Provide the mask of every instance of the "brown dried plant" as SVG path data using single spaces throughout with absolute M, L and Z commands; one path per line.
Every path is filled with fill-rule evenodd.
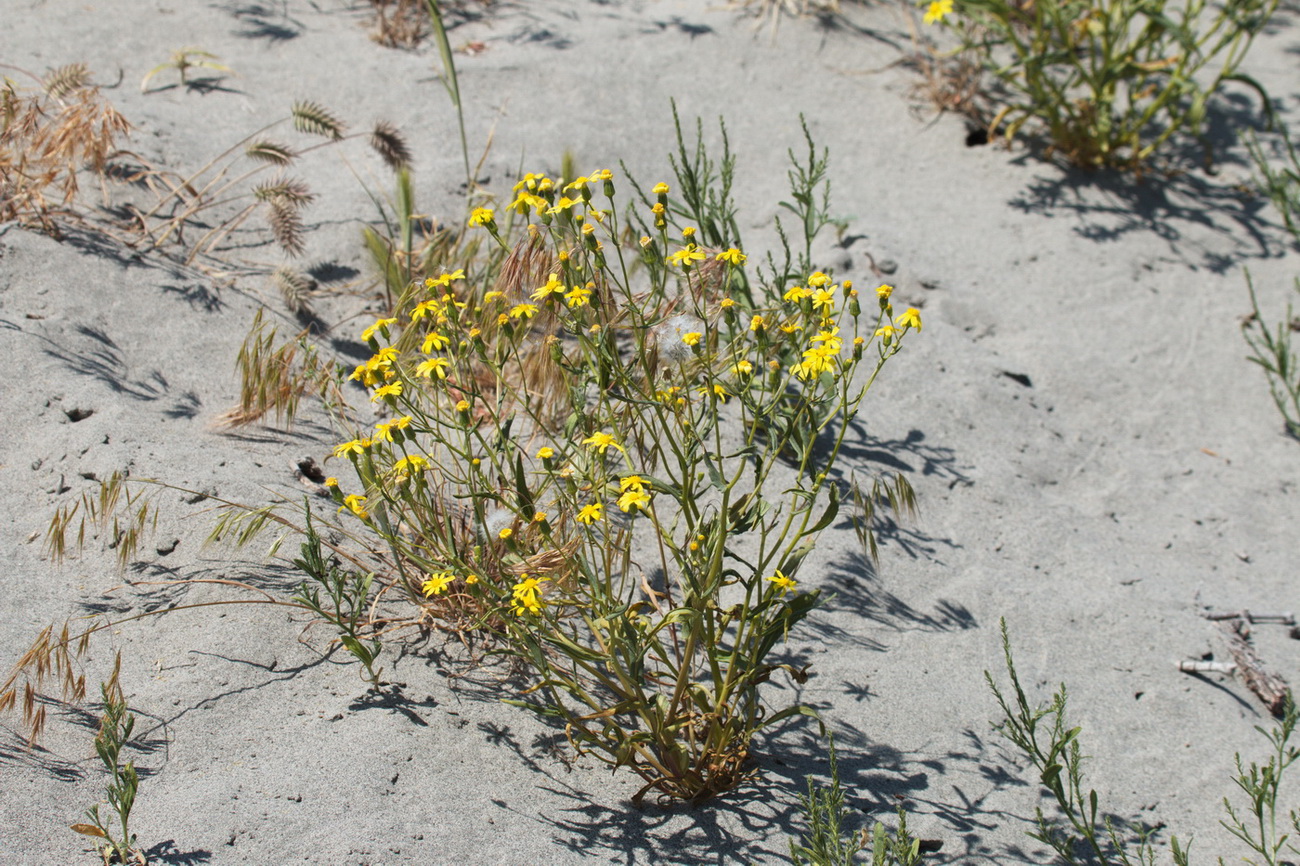
M 38 82 L 39 88 L 24 88 L 7 76 L 0 87 L 0 221 L 14 220 L 57 236 L 57 220 L 74 216 L 68 207 L 79 191 L 78 174 L 87 168 L 103 181 L 109 159 L 118 152 L 117 141 L 128 134 L 131 126 L 101 94 L 85 65 L 79 63 L 57 68 L 43 79 L 8 66 Z
M 371 39 L 385 47 L 407 49 L 416 47 L 433 31 L 426 0 L 368 0 L 375 15 Z M 442 0 L 441 6 L 462 9 L 467 5 L 465 0 Z M 479 5 L 487 6 L 494 0 L 475 0 Z
M 263 318 L 264 309 L 258 309 L 253 324 L 237 356 L 236 365 L 241 380 L 240 403 L 217 418 L 217 424 L 224 426 L 236 427 L 249 425 L 273 413 L 277 422 L 289 428 L 295 418 L 301 398 L 309 394 L 321 396 L 327 404 L 342 405 L 343 399 L 335 374 L 335 362 L 321 359 L 312 345 L 306 341 L 307 331 L 301 331 L 292 339 L 277 346 L 278 329 L 267 324 Z M 292 284 L 289 276 L 281 275 L 282 285 Z
M 761 28 L 765 24 L 769 24 L 774 34 L 782 16 L 803 17 L 814 15 L 834 15 L 839 13 L 841 8 L 841 0 L 733 0 L 729 4 L 729 8 L 740 9 L 749 15 L 753 15 L 757 20 L 756 26 Z
M 272 123 L 243 138 L 188 176 L 156 169 L 150 172 L 149 184 L 160 191 L 157 201 L 146 211 L 136 210 L 133 224 L 139 238 L 155 250 L 176 242 L 184 249 L 184 263 L 191 264 L 201 255 L 213 251 L 256 212 L 262 209 L 277 245 L 292 258 L 304 253 L 302 210 L 316 197 L 303 182 L 287 175 L 285 171 L 303 156 L 315 150 L 362 136 L 390 169 L 397 170 L 410 165 L 411 150 L 398 129 L 383 120 L 368 130 L 349 134 L 345 123 L 322 105 L 308 101 L 294 103 L 288 116 Z M 224 209 L 245 198 L 253 199 L 235 213 L 224 217 L 192 243 L 184 237 L 187 228 L 198 224 L 199 214 L 214 209 Z M 326 139 L 299 149 L 265 136 L 272 128 L 290 122 L 297 132 Z M 275 170 L 275 178 L 248 186 L 256 175 Z
M 419 44 L 429 33 L 430 27 L 423 0 L 369 0 L 375 14 L 374 28 L 370 34 L 372 39 L 385 47 L 402 48 L 412 48 Z

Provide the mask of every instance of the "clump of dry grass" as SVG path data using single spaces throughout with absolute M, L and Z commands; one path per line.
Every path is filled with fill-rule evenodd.
M 272 412 L 278 422 L 290 427 L 296 414 L 300 399 L 307 394 L 325 395 L 333 389 L 337 392 L 334 362 L 320 359 L 313 347 L 305 341 L 306 330 L 277 347 L 278 330 L 264 323 L 263 311 L 259 309 L 235 362 L 241 378 L 240 404 L 219 416 L 217 423 L 223 426 L 239 427 L 254 423 Z M 288 301 L 304 289 L 302 276 L 282 268 L 274 278 Z M 335 403 L 342 403 L 342 395 L 335 393 Z
M 0 221 L 15 220 L 24 225 L 33 225 L 57 236 L 56 218 L 71 216 L 68 206 L 79 192 L 78 173 L 87 168 L 103 180 L 109 159 L 118 152 L 118 139 L 129 134 L 130 124 L 100 93 L 84 64 L 78 63 L 58 68 L 42 79 L 24 72 L 40 86 L 26 89 L 7 76 L 0 87 Z
M 407 49 L 416 47 L 434 31 L 428 9 L 428 0 L 368 0 L 375 14 L 371 39 L 385 47 Z M 466 0 L 440 0 L 441 6 L 462 9 L 467 5 Z M 477 5 L 489 6 L 493 0 L 473 0 Z
M 276 244 L 292 258 L 305 253 L 303 211 L 316 197 L 303 182 L 284 173 L 309 152 L 354 138 L 363 137 L 385 165 L 394 170 L 410 166 L 412 150 L 395 126 L 382 120 L 367 130 L 349 133 L 347 124 L 318 102 L 302 101 L 293 104 L 289 115 L 245 137 L 187 176 L 168 171 L 150 170 L 148 184 L 159 191 L 159 197 L 147 211 L 135 211 L 136 243 L 145 242 L 154 250 L 173 242 L 184 248 L 184 263 L 191 264 L 201 255 L 214 252 L 229 235 L 241 227 L 255 212 L 262 211 Z M 250 196 L 252 200 L 235 213 L 221 217 L 196 240 L 187 240 L 185 232 L 201 223 L 200 215 Z M 325 140 L 297 148 L 266 136 L 272 128 L 287 122 L 300 133 Z M 277 172 L 270 180 L 253 183 L 257 175 L 270 171 Z
M 760 28 L 765 23 L 771 24 L 774 31 L 782 16 L 803 17 L 814 15 L 837 15 L 841 9 L 841 0 L 732 0 L 729 8 L 736 8 L 756 17 Z

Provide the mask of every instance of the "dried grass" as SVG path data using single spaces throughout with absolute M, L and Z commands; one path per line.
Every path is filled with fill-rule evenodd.
M 58 235 L 56 218 L 72 216 L 68 207 L 79 191 L 78 174 L 87 168 L 103 181 L 109 159 L 118 152 L 118 139 L 129 134 L 130 125 L 90 82 L 89 72 L 84 64 L 73 64 L 52 71 L 42 82 L 39 90 L 21 88 L 7 76 L 0 91 L 0 221 L 13 220 Z

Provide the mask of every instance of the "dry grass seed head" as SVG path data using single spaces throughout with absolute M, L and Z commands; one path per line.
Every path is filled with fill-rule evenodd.
M 381 121 L 376 124 L 371 133 L 369 139 L 371 146 L 390 169 L 395 171 L 408 167 L 412 161 L 412 154 L 405 139 L 394 125 L 386 121 Z
M 251 159 L 282 166 L 288 165 L 298 155 L 289 146 L 267 140 L 259 140 L 249 144 L 245 150 L 245 155 Z
M 312 101 L 298 101 L 291 106 L 291 113 L 295 130 L 303 133 L 319 135 L 335 140 L 340 139 L 346 127 L 344 122 L 335 117 L 324 107 Z
M 93 87 L 84 83 L 89 75 L 76 64 L 55 71 L 47 80 L 45 90 L 31 94 L 21 92 L 6 78 L 0 101 L 0 220 L 15 219 L 53 231 L 53 212 L 68 205 L 78 192 L 77 173 L 87 166 L 102 178 L 109 158 L 117 151 L 117 139 L 128 134 L 131 126 Z M 60 200 L 56 203 L 46 196 L 51 189 Z
M 287 266 L 281 266 L 275 270 L 272 276 L 272 281 L 279 291 L 288 309 L 296 315 L 312 315 L 311 295 L 315 287 L 314 281 L 305 275 Z

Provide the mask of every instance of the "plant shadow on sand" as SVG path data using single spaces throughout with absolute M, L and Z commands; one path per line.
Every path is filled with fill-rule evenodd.
M 1266 122 L 1256 96 L 1243 90 L 1220 93 L 1207 114 L 1204 137 L 1216 162 L 1209 173 L 1203 168 L 1207 150 L 1195 139 L 1176 140 L 1167 147 L 1167 171 L 1152 169 L 1149 177 L 1135 179 L 1131 173 L 1060 166 L 1047 159 L 1044 142 L 1030 142 L 1028 150 L 1011 160 L 1023 166 L 1033 164 L 1039 172 L 1023 191 L 1007 202 L 1022 213 L 1056 217 L 1072 215 L 1078 220 L 1073 232 L 1086 239 L 1105 243 L 1142 231 L 1163 239 L 1178 262 L 1222 275 L 1242 259 L 1271 257 L 1287 243 L 1284 232 L 1264 219 L 1270 205 L 1268 199 L 1245 189 L 1237 175 L 1254 173 L 1244 147 L 1233 147 L 1241 140 L 1236 130 L 1263 130 Z M 1209 252 L 1186 240 L 1185 231 L 1192 226 L 1231 238 L 1237 251 L 1230 255 Z
M 603 803 L 560 781 L 543 789 L 570 802 L 560 815 L 535 817 L 538 822 L 551 828 L 553 843 L 574 855 L 630 864 L 647 862 L 740 864 L 767 859 L 805 831 L 798 798 L 810 774 L 823 784 L 830 780 L 826 744 L 813 725 L 805 720 L 760 735 L 753 745 L 758 779 L 702 805 L 650 803 L 638 809 L 625 802 Z M 1028 784 L 1007 772 L 1003 752 L 972 731 L 964 732 L 967 746 L 940 754 L 908 753 L 871 740 L 860 731 L 840 728 L 837 735 L 840 780 L 849 793 L 848 804 L 856 816 L 846 829 L 868 828 L 879 819 L 889 824 L 900 801 L 911 812 L 936 819 L 942 828 L 930 843 L 939 849 L 926 857 L 925 863 L 1042 863 L 1042 852 L 1031 852 L 1018 845 L 997 843 L 987 837 L 1009 823 L 1031 827 L 1031 819 L 995 808 L 987 802 L 994 791 Z M 942 795 L 928 795 L 935 777 L 957 776 L 952 786 L 961 802 L 957 808 L 946 804 Z M 767 754 L 764 746 L 780 738 L 780 745 Z M 982 791 L 969 797 L 963 788 Z

